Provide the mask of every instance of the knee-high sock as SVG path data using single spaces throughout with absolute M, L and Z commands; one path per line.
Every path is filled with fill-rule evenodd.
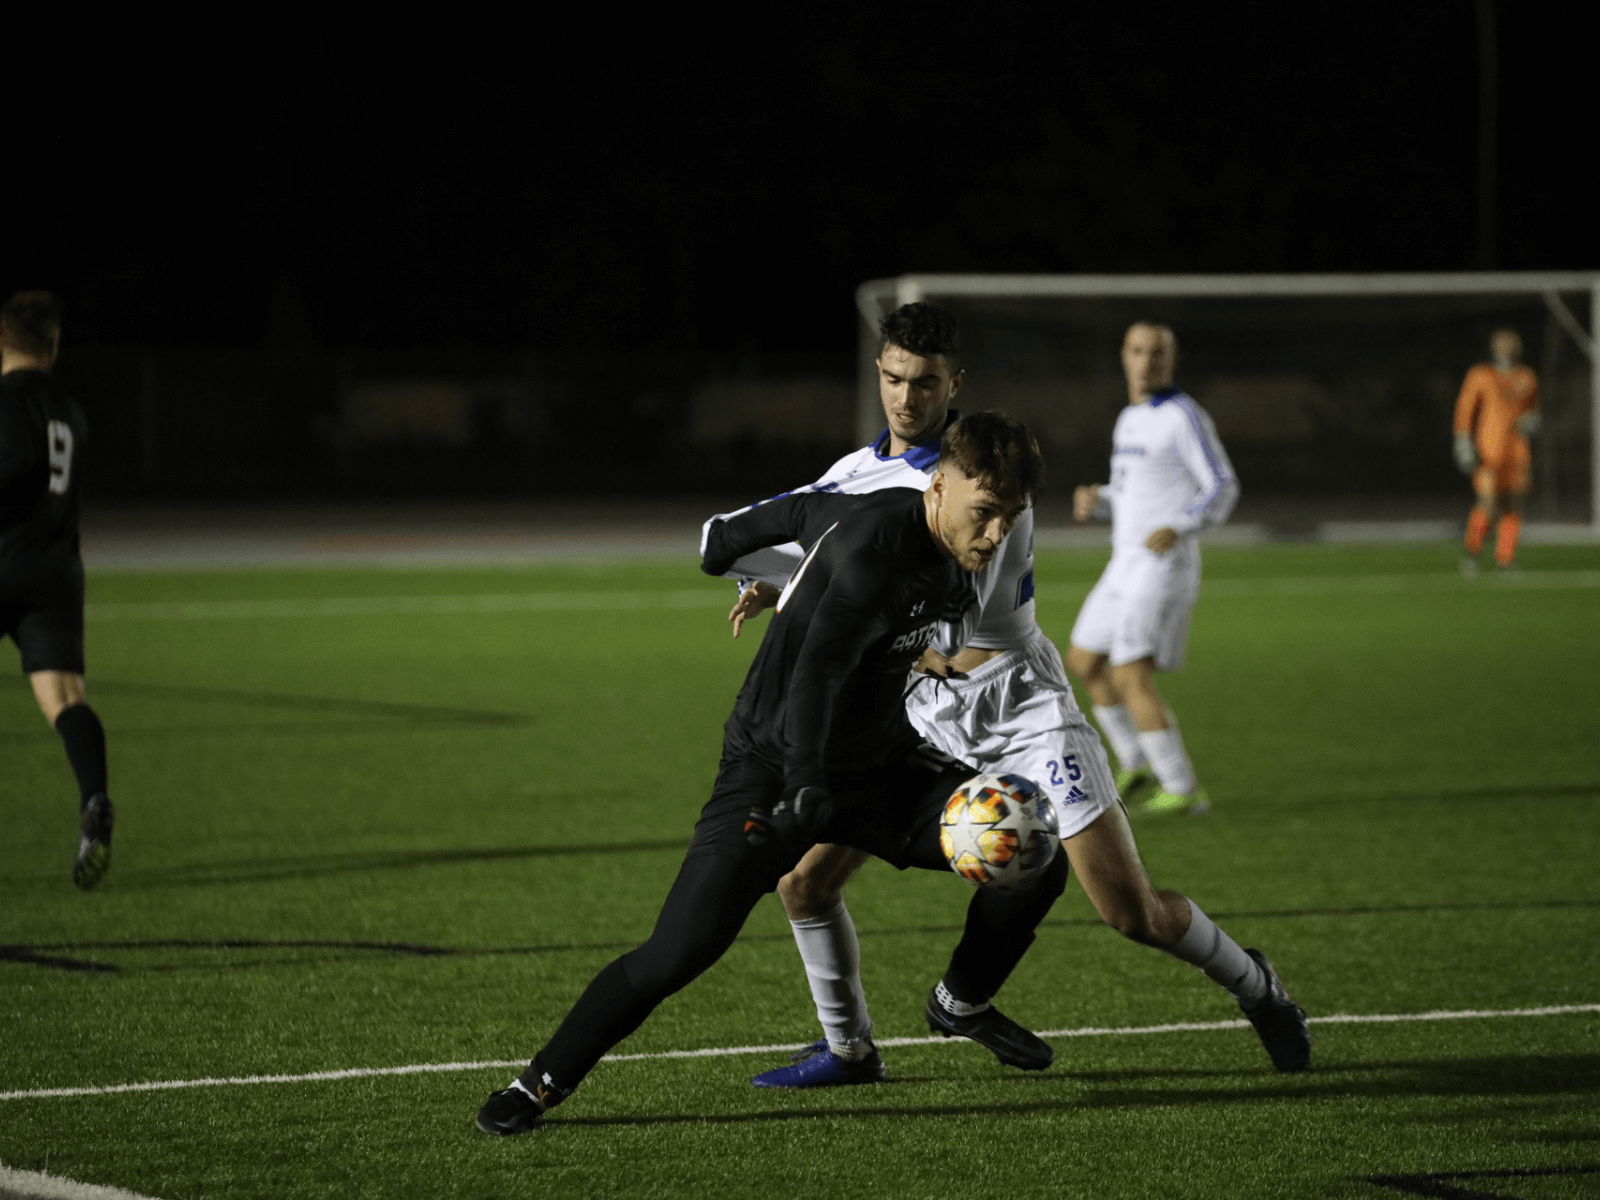
M 859 971 L 860 953 L 856 931 L 843 899 L 832 910 L 820 916 L 790 921 L 803 962 L 819 1019 L 831 1049 L 837 1055 L 848 1060 L 868 1053 L 872 1027 Z
M 1119 767 L 1122 771 L 1132 771 L 1146 764 L 1147 759 L 1139 741 L 1139 730 L 1125 705 L 1108 706 L 1094 705 L 1093 711 L 1097 721 L 1115 753 Z
M 1198 785 L 1194 770 L 1184 746 L 1181 734 L 1175 723 L 1165 729 L 1139 732 L 1138 741 L 1164 791 L 1186 796 L 1195 791 Z
M 1183 938 L 1166 952 L 1194 966 L 1247 1006 L 1263 996 L 1267 988 L 1266 976 L 1258 965 L 1192 901 L 1188 901 L 1191 915 L 1190 925 Z
M 1466 553 L 1475 558 L 1481 553 L 1489 525 L 1488 512 L 1480 505 L 1475 505 L 1470 511 L 1464 543 Z
M 107 764 L 104 729 L 96 714 L 86 703 L 78 703 L 63 709 L 55 721 L 55 728 L 64 745 L 66 753 L 79 785 L 82 800 L 86 802 L 91 796 L 107 791 Z
M 1495 554 L 1497 565 L 1508 566 L 1513 562 L 1520 534 L 1521 520 L 1520 515 L 1508 513 L 1500 517 L 1497 529 Z

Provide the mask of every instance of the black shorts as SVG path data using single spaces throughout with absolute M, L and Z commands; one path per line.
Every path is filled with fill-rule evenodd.
M 69 558 L 28 558 L 0 565 L 0 636 L 8 636 L 19 646 L 23 673 L 50 670 L 84 674 L 84 572 L 80 558 Z
M 939 843 L 939 818 L 951 793 L 978 770 L 945 755 L 931 746 L 921 745 L 894 764 L 871 770 L 830 775 L 829 784 L 834 803 L 834 816 L 815 841 L 847 845 L 884 860 L 899 869 L 950 870 Z M 783 792 L 782 772 L 756 758 L 723 759 L 712 795 L 697 823 L 687 858 L 709 853 L 737 859 L 760 876 L 766 892 L 774 890 L 779 879 L 797 864 L 806 848 L 786 845 L 776 836 L 759 848 L 749 843 L 744 824 L 752 807 L 770 810 Z

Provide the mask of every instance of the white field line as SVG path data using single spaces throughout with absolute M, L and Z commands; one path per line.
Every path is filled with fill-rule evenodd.
M 658 592 L 552 592 L 474 595 L 441 595 L 281 600 L 188 601 L 148 603 L 98 603 L 85 605 L 85 617 L 98 621 L 128 621 L 262 619 L 290 619 L 403 615 L 470 614 L 569 611 L 634 611 L 661 609 L 731 608 L 736 597 L 734 588 L 725 591 L 705 589 Z
M 698 609 L 732 606 L 732 591 L 702 589 L 659 592 L 548 592 L 504 594 L 157 602 L 153 603 L 93 603 L 85 606 L 86 618 L 96 621 L 165 621 L 300 619 L 410 615 L 438 615 L 537 612 L 600 612 Z M 1259 579 L 1223 579 L 1203 583 L 1201 598 L 1307 597 L 1337 595 L 1379 595 L 1418 592 L 1465 594 L 1483 590 L 1600 589 L 1600 570 L 1529 571 L 1467 579 L 1447 574 L 1376 575 Z M 1050 599 L 1077 599 L 1089 589 L 1087 584 L 1055 588 Z
M 489 1069 L 522 1068 L 527 1059 L 414 1064 L 394 1067 L 352 1068 L 308 1073 L 152 1081 L 113 1085 L 26 1089 L 0 1092 L 0 1100 L 70 1097 L 236 1085 L 317 1082 L 430 1073 L 455 1073 Z M 1375 1024 L 1497 1018 L 1527 1018 L 1600 1013 L 1600 1003 L 1509 1009 L 1442 1010 L 1419 1013 L 1379 1014 L 1338 1014 L 1308 1018 L 1311 1024 Z M 1134 1027 L 1089 1027 L 1039 1031 L 1041 1037 L 1083 1037 L 1144 1035 L 1238 1029 L 1249 1027 L 1243 1018 L 1210 1022 L 1183 1022 Z M 604 1062 L 707 1058 L 791 1052 L 804 1048 L 803 1043 L 694 1049 L 605 1056 Z M 941 1036 L 924 1037 L 875 1039 L 879 1047 L 951 1043 Z
M 152 1198 L 120 1188 L 83 1183 L 64 1177 L 6 1167 L 0 1163 L 0 1195 L 21 1197 L 27 1200 L 152 1200 Z

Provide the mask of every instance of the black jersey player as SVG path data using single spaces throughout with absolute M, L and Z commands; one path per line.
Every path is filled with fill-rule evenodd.
M 938 843 L 938 815 L 953 789 L 976 772 L 923 744 L 904 714 L 903 691 L 909 670 L 933 639 L 941 620 L 958 620 L 976 598 L 968 572 L 983 570 L 1035 491 L 1042 469 L 1036 445 L 1021 424 L 997 414 L 976 414 L 949 428 L 941 447 L 941 465 L 927 491 L 893 488 L 864 495 L 805 493 L 783 497 L 710 526 L 703 549 L 703 570 L 715 576 L 758 547 L 798 541 L 808 552 L 783 595 L 727 723 L 719 775 L 649 941 L 602 969 L 522 1076 L 483 1104 L 476 1122 L 483 1132 L 506 1135 L 528 1131 L 547 1108 L 565 1099 L 606 1052 L 638 1027 L 659 1003 L 709 968 L 729 948 L 754 905 L 818 841 L 854 846 L 898 866 L 951 871 Z M 982 1039 L 1003 1061 L 1040 1070 L 1052 1060 L 1048 1046 L 988 1004 L 1034 939 L 1034 931 L 1066 884 L 1066 861 L 1059 854 L 1032 887 L 1012 894 L 979 889 L 972 895 L 963 935 L 936 990 L 985 1025 Z
M 83 602 L 84 576 L 79 547 L 78 511 L 82 448 L 88 431 L 80 408 L 60 390 L 51 373 L 59 348 L 61 303 L 53 294 L 38 291 L 17 293 L 0 310 L 0 632 L 14 640 L 41 710 L 59 734 L 80 787 L 80 840 L 72 875 L 78 887 L 89 890 L 101 880 L 109 863 L 113 814 L 107 790 L 105 739 L 100 720 L 84 700 Z

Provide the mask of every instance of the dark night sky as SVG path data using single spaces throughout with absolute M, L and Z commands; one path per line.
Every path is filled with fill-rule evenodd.
M 27 144 L 35 171 L 7 190 L 10 237 L 0 287 L 51 286 L 68 297 L 71 339 L 98 344 L 765 351 L 846 350 L 854 343 L 852 289 L 862 279 L 914 270 L 1129 271 L 1457 270 L 1474 266 L 1478 56 L 1474 7 L 1464 2 L 1380 7 L 1241 5 L 1210 13 L 994 6 L 814 7 L 748 24 L 674 12 L 654 26 L 615 15 L 557 27 L 293 40 L 216 30 L 224 55 L 109 44 L 39 75 L 32 94 L 61 97 L 56 115 L 12 113 L 9 161 Z M 1544 18 L 1507 7 L 1500 12 L 1500 268 L 1590 268 L 1600 264 L 1592 205 L 1592 147 L 1581 142 L 1586 52 Z

